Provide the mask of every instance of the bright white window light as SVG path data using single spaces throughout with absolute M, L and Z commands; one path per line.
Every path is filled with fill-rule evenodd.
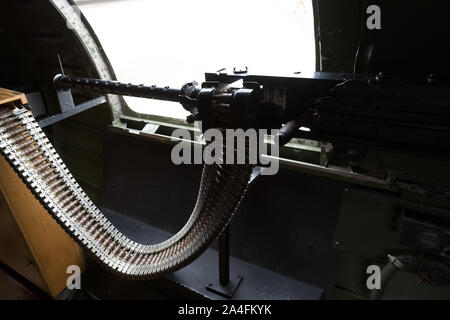
M 100 1 L 78 0 L 78 4 L 95 31 L 114 69 L 119 81 L 164 86 L 168 85 L 178 87 L 191 80 L 204 81 L 204 72 L 212 72 L 225 67 L 247 66 L 250 73 L 255 72 L 291 73 L 297 71 L 311 72 L 315 70 L 315 44 L 313 26 L 313 16 L 311 0 L 155 0 Z M 138 112 L 176 118 L 185 118 L 188 113 L 177 103 L 127 97 L 126 101 L 132 109 Z

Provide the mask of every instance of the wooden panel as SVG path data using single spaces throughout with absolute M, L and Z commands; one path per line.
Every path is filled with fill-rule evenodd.
M 66 270 L 69 265 L 79 265 L 83 271 L 85 264 L 82 251 L 79 247 L 52 218 L 36 199 L 26 186 L 16 174 L 4 158 L 0 155 L 0 190 L 6 201 L 7 205 L 23 236 L 33 256 L 51 295 L 54 297 L 60 293 L 66 286 L 67 275 Z
M 3 104 L 10 103 L 15 101 L 19 101 L 23 104 L 27 104 L 27 100 L 25 94 L 2 88 L 0 88 L 0 105 Z
M 18 226 L 14 219 L 2 194 L 0 194 L 0 260 L 21 275 L 26 278 L 45 291 L 49 290 L 37 266 L 33 256 Z

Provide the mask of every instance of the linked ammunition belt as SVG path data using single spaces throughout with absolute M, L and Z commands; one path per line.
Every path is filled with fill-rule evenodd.
M 180 269 L 194 260 L 205 250 L 227 225 L 244 195 L 252 169 L 252 165 L 204 165 L 198 197 L 193 212 L 185 226 L 171 238 L 158 244 L 147 245 L 132 241 L 118 230 L 91 201 L 75 180 L 29 111 L 23 107 L 16 108 L 0 107 L 0 151 L 34 195 L 59 224 L 84 248 L 101 264 L 111 271 L 123 277 L 134 279 L 150 279 Z

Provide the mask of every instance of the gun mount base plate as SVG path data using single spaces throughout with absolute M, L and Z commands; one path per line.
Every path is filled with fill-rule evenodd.
M 231 275 L 229 280 L 227 284 L 226 285 L 222 285 L 219 280 L 209 281 L 206 287 L 207 290 L 214 293 L 226 298 L 230 299 L 238 288 L 243 279 L 244 278 L 240 275 Z

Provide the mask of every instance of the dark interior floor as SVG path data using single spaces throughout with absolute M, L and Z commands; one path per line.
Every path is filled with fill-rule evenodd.
M 212 299 L 216 300 L 226 298 L 206 289 L 219 278 L 218 267 L 218 253 L 216 249 L 210 248 L 192 263 L 184 268 L 164 278 L 154 281 L 136 281 L 120 279 L 107 273 L 94 263 L 90 265 L 86 273 L 83 287 L 91 294 L 102 299 L 149 299 L 187 299 L 191 298 Z M 230 261 L 230 278 L 234 279 L 240 276 L 242 280 L 232 299 L 242 300 L 257 299 L 262 300 L 266 299 L 283 300 L 316 300 L 322 298 L 323 290 L 315 286 L 273 272 L 236 258 L 232 257 Z M 126 235 L 141 243 L 154 243 L 163 241 L 170 237 L 170 233 L 154 227 L 119 213 L 102 208 L 102 212 Z
M 326 297 L 333 291 L 339 258 L 338 252 L 331 248 L 344 184 L 283 169 L 277 175 L 259 177 L 251 186 L 245 199 L 231 225 L 231 255 L 240 261 L 323 289 Z M 170 159 L 170 145 L 138 139 L 109 132 L 104 139 L 104 178 L 101 205 L 111 212 L 119 213 L 140 222 L 132 226 L 125 224 L 122 231 L 132 238 L 149 243 L 160 241 L 165 235 L 147 234 L 143 239 L 138 236 L 148 227 L 166 232 L 166 238 L 179 230 L 187 220 L 195 203 L 202 166 L 190 165 L 175 166 Z M 120 219 L 118 215 L 110 214 L 111 220 Z

